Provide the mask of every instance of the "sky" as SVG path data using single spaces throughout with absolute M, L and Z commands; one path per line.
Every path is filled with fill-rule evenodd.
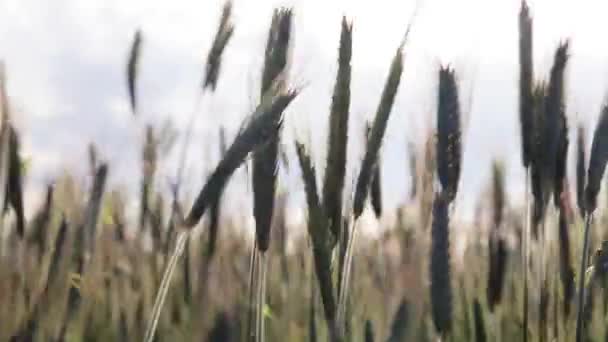
M 521 199 L 524 183 L 517 116 L 517 16 L 520 0 L 428 0 L 424 1 L 302 0 L 234 0 L 235 35 L 226 50 L 217 91 L 198 108 L 193 143 L 188 158 L 186 195 L 193 196 L 204 182 L 204 174 L 217 162 L 217 138 L 219 127 L 225 127 L 231 138 L 257 101 L 264 46 L 273 8 L 284 6 L 294 7 L 295 28 L 290 77 L 294 84 L 308 85 L 288 109 L 283 138 L 292 157 L 295 136 L 310 142 L 316 163 L 323 166 L 329 109 L 335 76 L 341 16 L 353 21 L 352 91 L 350 133 L 354 138 L 348 150 L 347 186 L 352 183 L 362 156 L 362 135 L 364 123 L 374 115 L 390 62 L 417 8 L 412 31 L 405 49 L 405 69 L 382 149 L 383 196 L 385 207 L 389 210 L 407 202 L 410 185 L 407 148 L 410 141 L 419 147 L 434 124 L 438 66 L 449 64 L 456 69 L 465 119 L 463 168 L 457 210 L 464 218 L 471 215 L 477 196 L 489 182 L 491 160 L 502 159 L 507 169 L 507 187 L 513 204 Z M 139 153 L 145 124 L 161 127 L 168 119 L 183 137 L 200 86 L 204 62 L 218 23 L 223 0 L 4 0 L 0 4 L 0 58 L 6 64 L 7 88 L 22 140 L 24 156 L 32 159 L 26 186 L 27 208 L 35 208 L 42 186 L 68 169 L 85 178 L 88 144 L 93 141 L 110 165 L 110 183 L 131 190 L 134 200 L 141 174 Z M 607 89 L 608 45 L 604 44 L 604 32 L 608 32 L 608 3 L 594 0 L 531 0 L 530 5 L 534 18 L 534 63 L 538 78 L 547 78 L 555 49 L 561 40 L 571 38 L 571 58 L 567 74 L 567 109 L 571 128 L 581 123 L 593 128 Z M 144 37 L 138 86 L 140 113 L 134 118 L 129 111 L 124 68 L 133 32 L 141 27 Z M 244 173 L 239 172 L 227 191 L 228 205 L 234 208 L 250 208 Z M 157 178 L 157 187 L 165 190 L 175 177 L 176 152 L 166 156 Z M 297 170 L 281 173 L 281 186 L 300 198 L 302 191 Z

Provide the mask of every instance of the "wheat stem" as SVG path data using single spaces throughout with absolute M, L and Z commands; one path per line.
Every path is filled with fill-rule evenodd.
M 189 231 L 185 230 L 179 232 L 176 241 L 176 246 L 174 251 L 170 258 L 166 268 L 153 306 L 152 315 L 148 328 L 146 330 L 144 341 L 149 342 L 153 341 L 161 311 L 165 301 L 171 281 L 173 273 L 176 267 L 178 261 L 184 249 L 185 244 L 189 236 Z
M 355 219 L 351 219 L 349 224 L 352 225 L 349 229 L 350 234 L 349 235 L 345 255 L 344 269 L 342 274 L 342 278 L 340 284 L 340 289 L 338 303 L 337 319 L 338 327 L 342 333 L 345 322 L 346 306 L 348 294 L 350 275 L 352 268 L 352 262 L 354 251 L 354 244 L 358 229 L 357 229 L 359 220 Z
M 579 271 L 579 281 L 578 304 L 577 318 L 576 331 L 576 342 L 580 342 L 583 340 L 584 326 L 583 318 L 584 308 L 584 299 L 585 291 L 584 284 L 586 265 L 588 257 L 589 241 L 589 232 L 593 217 L 592 213 L 587 213 L 585 219 L 585 225 L 583 241 L 583 248 L 581 260 L 581 265 Z
M 525 205 L 524 228 L 522 242 L 523 240 L 523 266 L 524 278 L 523 293 L 524 291 L 523 304 L 523 341 L 526 342 L 528 337 L 528 267 L 529 249 L 528 251 L 530 224 L 530 196 L 529 192 L 530 180 L 530 172 L 529 168 L 526 168 L 525 193 Z

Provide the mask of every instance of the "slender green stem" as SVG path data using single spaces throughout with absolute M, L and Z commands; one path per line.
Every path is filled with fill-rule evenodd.
M 581 260 L 581 264 L 579 272 L 579 281 L 578 304 L 577 320 L 576 331 L 576 342 L 581 342 L 583 339 L 584 328 L 583 315 L 584 311 L 585 285 L 584 287 L 586 265 L 588 257 L 589 241 L 589 233 L 592 220 L 592 213 L 586 213 L 584 234 L 583 241 L 583 248 Z

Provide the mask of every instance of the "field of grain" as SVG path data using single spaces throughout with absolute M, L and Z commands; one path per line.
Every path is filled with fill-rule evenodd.
M 24 215 L 24 188 L 28 167 L 20 152 L 20 132 L 12 122 L 13 108 L 5 87 L 10 70 L 1 70 L 0 95 L 0 199 L 5 214 L 0 219 L 0 341 L 367 341 L 608 341 L 608 295 L 607 291 L 608 245 L 602 185 L 608 156 L 608 102 L 600 108 L 596 127 L 575 126 L 569 122 L 565 78 L 572 45 L 566 38 L 554 48 L 549 74 L 540 76 L 533 68 L 533 14 L 522 0 L 519 16 L 512 18 L 519 35 L 518 105 L 512 111 L 520 121 L 521 166 L 525 171 L 525 200 L 521 204 L 508 198 L 503 160 L 494 160 L 472 224 L 453 219 L 463 167 L 465 101 L 458 70 L 449 64 L 437 67 L 433 131 L 417 147 L 403 152 L 411 171 L 411 189 L 406 204 L 389 213 L 383 205 L 382 144 L 399 88 L 408 86 L 408 77 L 403 73 L 410 35 L 416 32 L 416 10 L 409 20 L 406 33 L 389 61 L 383 91 L 376 95 L 375 113 L 365 132 L 349 130 L 354 24 L 344 16 L 336 46 L 338 50 L 337 71 L 327 119 L 328 135 L 322 164 L 313 157 L 313 144 L 300 136 L 289 142 L 283 133 L 285 110 L 306 90 L 307 84 L 289 79 L 295 10 L 277 7 L 269 24 L 258 101 L 233 137 L 217 126 L 219 159 L 205 176 L 202 188 L 193 190 L 183 179 L 192 144 L 191 138 L 201 104 L 213 97 L 222 74 L 222 57 L 239 25 L 232 19 L 232 2 L 224 4 L 212 45 L 205 57 L 199 93 L 183 141 L 154 126 L 145 126 L 140 153 L 141 170 L 136 218 L 128 216 L 125 189 L 114 188 L 106 182 L 113 165 L 100 156 L 93 144 L 88 148 L 88 175 L 83 178 L 67 172 L 47 186 L 45 196 L 32 218 Z M 123 71 L 132 118 L 141 117 L 138 82 L 145 32 L 135 31 Z M 253 212 L 223 211 L 223 191 L 240 168 L 251 184 L 241 192 L 253 198 Z M 286 205 L 291 193 L 278 185 L 280 168 L 295 170 L 305 195 L 304 220 L 294 226 L 293 209 Z M 167 148 L 177 150 L 176 179 L 169 194 L 157 188 L 155 178 Z M 357 163 L 355 180 L 346 178 L 348 145 L 363 138 L 364 155 Z M 247 239 L 242 228 L 250 216 L 254 223 L 254 239 Z M 374 235 L 361 232 L 371 219 L 378 230 Z M 569 179 L 567 170 L 572 163 L 576 179 Z M 297 152 L 292 157 L 284 153 L 285 145 Z M 568 161 L 569 149 L 577 159 Z M 568 140 L 574 130 L 577 141 Z

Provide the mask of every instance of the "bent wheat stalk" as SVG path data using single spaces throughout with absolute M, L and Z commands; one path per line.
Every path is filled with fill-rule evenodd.
M 299 93 L 295 90 L 288 90 L 273 96 L 269 93 L 264 96 L 260 104 L 253 113 L 247 126 L 239 133 L 221 161 L 220 161 L 195 200 L 187 217 L 184 220 L 178 210 L 179 225 L 181 230 L 178 235 L 176 247 L 164 272 L 163 279 L 155 300 L 152 316 L 146 332 L 144 341 L 149 342 L 153 341 L 161 310 L 164 303 L 173 273 L 189 234 L 199 221 L 204 213 L 221 195 L 226 184 L 234 172 L 245 160 L 250 153 L 264 144 L 270 139 L 275 137 L 282 122 L 282 114 L 284 110 Z

